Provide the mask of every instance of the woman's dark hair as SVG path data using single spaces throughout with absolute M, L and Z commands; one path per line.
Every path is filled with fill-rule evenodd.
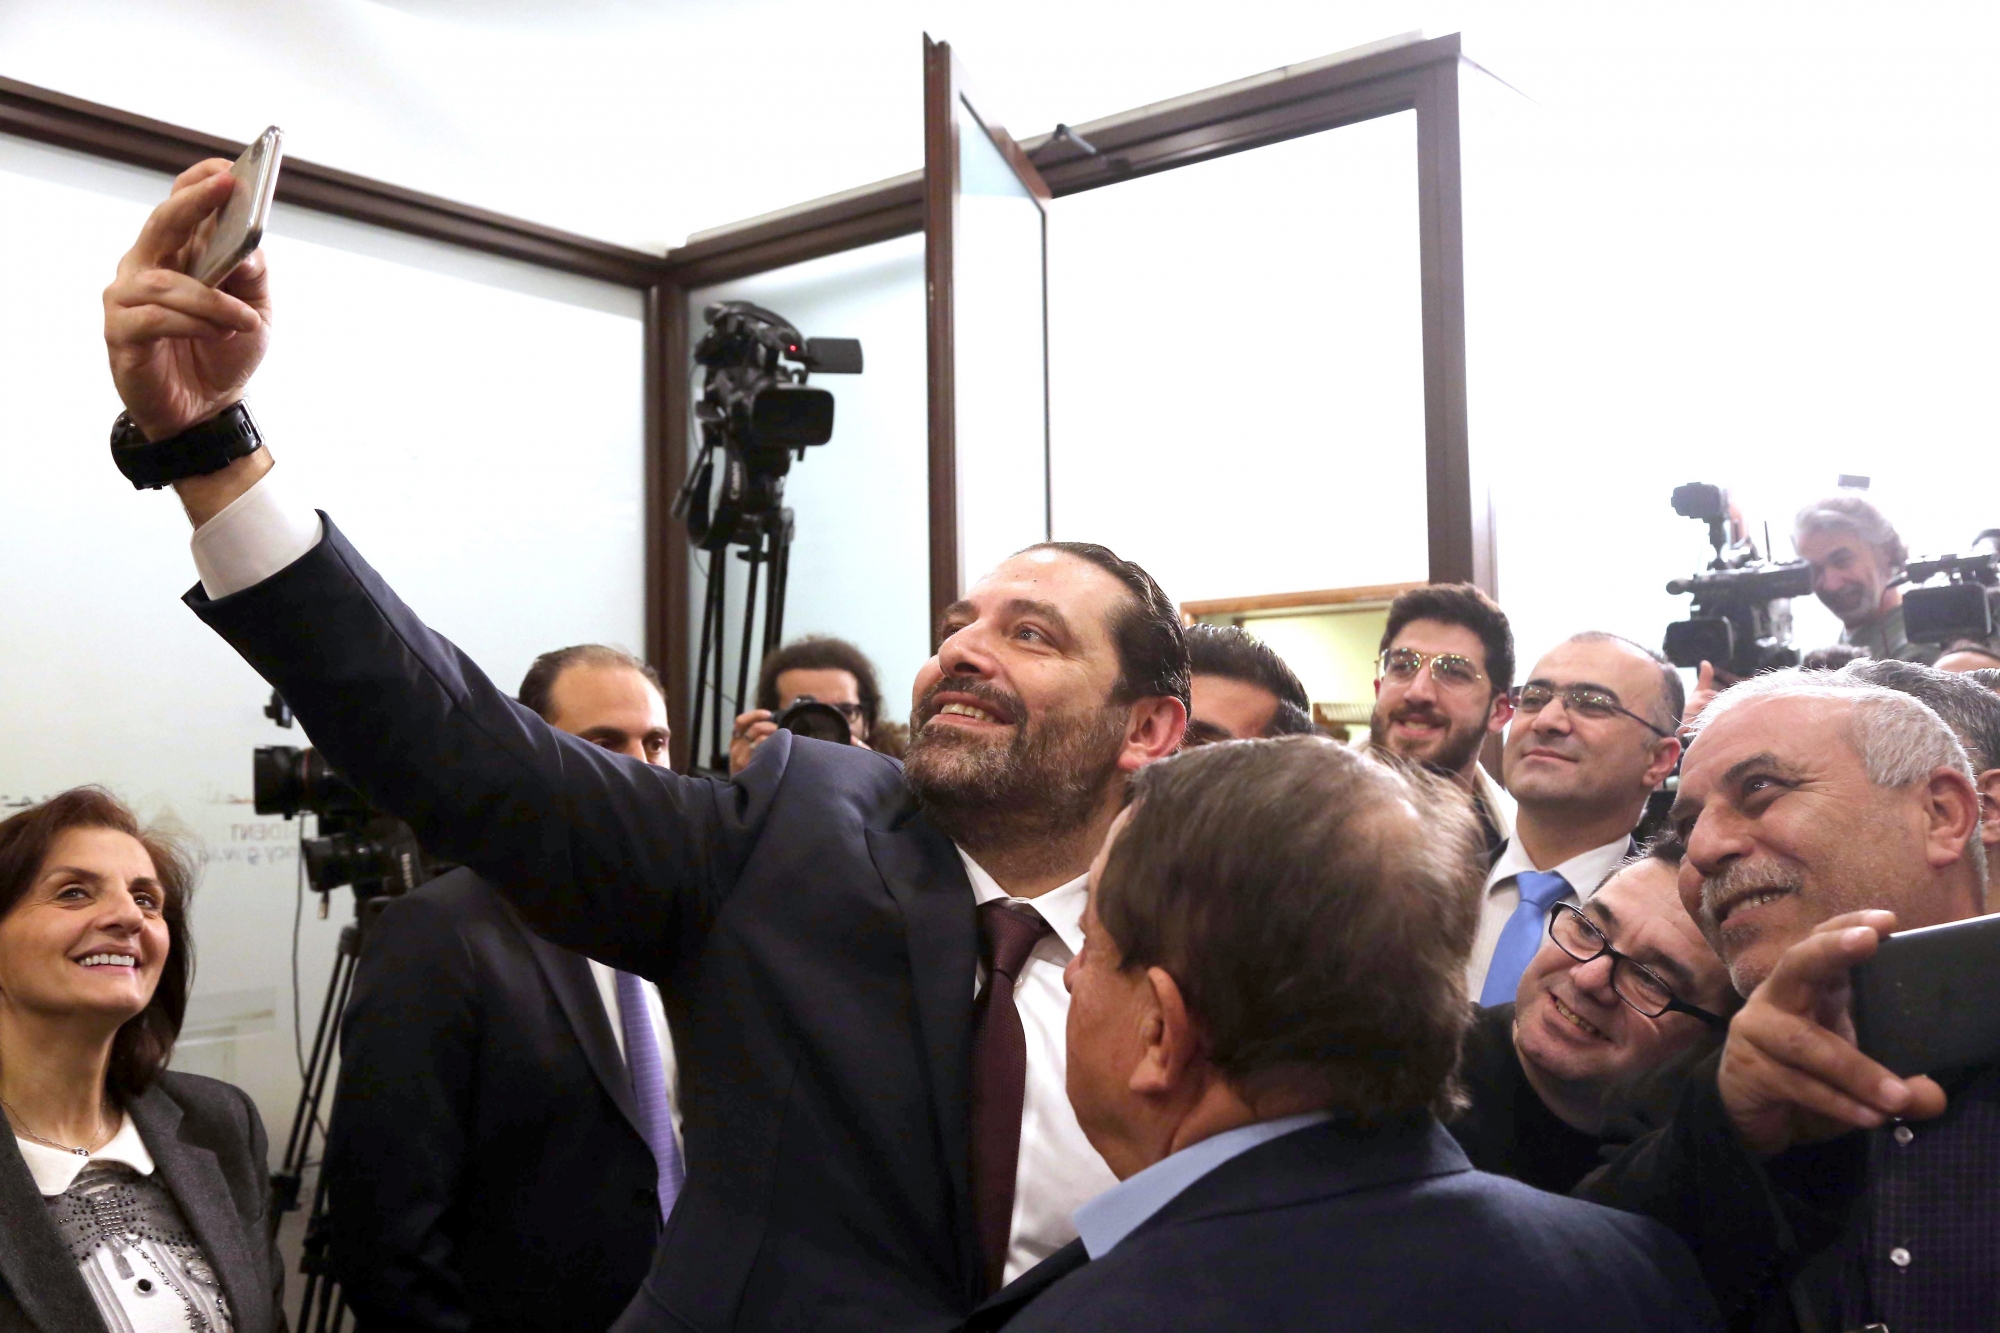
M 183 1022 L 194 970 L 193 947 L 186 920 L 194 879 L 194 860 L 174 839 L 141 827 L 131 810 L 103 788 L 83 785 L 0 821 L 0 921 L 12 913 L 34 884 L 58 837 L 72 829 L 110 829 L 136 839 L 151 858 L 162 895 L 162 916 L 169 930 L 169 948 L 154 995 L 144 1010 L 127 1021 L 114 1037 L 107 1075 L 107 1090 L 123 1104 L 145 1092 L 169 1059 Z
M 814 635 L 802 638 L 785 645 L 765 657 L 759 671 L 755 707 L 775 712 L 779 704 L 777 681 L 779 674 L 794 670 L 843 670 L 855 678 L 864 718 L 864 736 L 871 738 L 880 719 L 881 693 L 874 665 L 858 647 L 840 638 Z

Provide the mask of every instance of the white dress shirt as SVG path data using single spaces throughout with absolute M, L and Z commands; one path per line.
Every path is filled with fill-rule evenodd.
M 1063 975 L 1068 962 L 1082 947 L 1081 919 L 1087 902 L 1085 875 L 1033 899 L 1012 898 L 962 847 L 959 851 L 979 905 L 999 899 L 1038 913 L 1053 929 L 1035 945 L 1014 989 L 1026 1041 L 1026 1079 L 1010 1241 L 1003 1281 L 1011 1281 L 1078 1235 L 1072 1217 L 1077 1208 L 1117 1184 L 1116 1178 L 1082 1132 L 1069 1101 L 1066 1086 L 1066 1027 L 1069 998 Z M 984 984 L 983 965 L 974 987 Z
M 682 1112 L 676 1055 L 657 988 L 653 983 L 642 978 L 641 985 L 648 1016 L 661 1054 L 664 1078 L 669 1093 L 671 1117 L 677 1141 L 681 1139 Z M 587 959 L 599 995 L 606 1010 L 621 1059 L 625 1058 L 625 1039 L 616 992 L 616 971 L 595 959 Z
M 1517 839 L 1511 837 L 1486 878 L 1479 934 L 1467 968 L 1468 991 L 1476 999 L 1481 994 L 1488 968 L 1500 936 L 1521 899 L 1514 878 L 1522 872 L 1538 870 Z M 1586 902 L 1631 851 L 1630 835 L 1579 854 L 1549 869 L 1562 875 L 1573 891 L 1560 901 Z
M 1077 1236 L 1071 1215 L 1078 1206 L 1117 1183 L 1115 1177 L 1083 1135 L 1067 1099 L 1065 1031 L 1069 998 L 1063 979 L 1064 967 L 1082 945 L 1081 919 L 1086 902 L 1085 877 L 1081 877 L 1033 900 L 1012 900 L 1041 914 L 1053 929 L 1032 951 L 1014 992 L 1027 1044 L 1027 1075 L 1011 1239 L 1005 1279 L 1010 1281 Z M 194 533 L 191 547 L 206 595 L 217 600 L 273 576 L 310 551 L 321 538 L 322 526 L 315 510 L 293 501 L 276 481 L 275 468 Z M 960 851 L 978 903 L 1009 897 L 983 868 Z M 606 1000 L 614 1032 L 620 1032 L 614 993 Z M 661 1043 L 672 1079 L 671 1045 Z M 608 973 L 598 975 L 601 992 L 609 986 Z

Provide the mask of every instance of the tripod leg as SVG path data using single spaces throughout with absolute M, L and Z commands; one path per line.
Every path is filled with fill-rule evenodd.
M 713 710 L 710 722 L 710 767 L 726 771 L 727 761 L 724 739 L 732 714 L 725 708 L 724 687 L 725 653 L 724 633 L 728 547 L 724 546 L 711 553 L 711 581 L 708 591 L 713 607 L 714 626 L 711 653 L 712 674 L 707 676 L 709 683 L 709 702 Z
M 750 660 L 762 555 L 761 541 L 748 548 L 749 578 L 745 598 L 741 641 L 738 666 L 736 696 L 739 710 L 746 709 L 751 702 L 748 697 Z
M 767 656 L 782 645 L 784 615 L 788 590 L 789 557 L 794 529 L 793 512 L 788 507 L 780 511 L 770 539 L 770 561 L 771 565 L 764 636 L 764 651 Z
M 717 594 L 724 571 L 716 553 L 712 551 L 704 595 L 703 614 L 692 699 L 692 712 L 689 735 L 689 768 L 700 767 L 699 752 L 707 690 L 709 682 L 708 669 L 712 637 L 719 628 L 719 600 Z

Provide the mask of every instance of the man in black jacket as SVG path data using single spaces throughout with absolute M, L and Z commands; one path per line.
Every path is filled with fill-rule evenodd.
M 1605 1145 L 1629 1142 L 1634 1108 L 1626 1104 L 1642 1087 L 1649 1102 L 1674 1094 L 1678 1078 L 1721 1042 L 1728 1016 L 1741 1006 L 1725 970 L 1679 900 L 1676 883 L 1684 849 L 1662 837 L 1610 877 L 1581 909 L 1559 904 L 1552 914 L 1549 933 L 1521 979 L 1517 1002 L 1481 1009 L 1468 1032 L 1458 1073 L 1471 1105 L 1447 1124 L 1475 1167 L 1556 1192 L 1567 1192 L 1602 1162 Z
M 1101 547 L 1047 543 L 1008 559 L 945 613 L 938 650 L 915 681 L 908 771 L 882 755 L 775 734 L 734 782 L 682 778 L 565 735 L 513 701 L 402 603 L 324 516 L 289 505 L 269 483 L 269 450 L 184 466 L 190 441 L 228 433 L 269 336 L 270 299 L 261 255 L 211 290 L 181 272 L 196 227 L 229 196 L 223 161 L 192 167 L 149 219 L 104 298 L 112 374 L 126 405 L 123 463 L 166 466 L 197 530 L 195 610 L 282 691 L 329 760 L 376 804 L 409 822 L 428 848 L 480 871 L 550 940 L 660 984 L 680 1059 L 688 1175 L 646 1281 L 616 1328 L 947 1329 L 988 1292 L 1070 1238 L 1069 1211 L 1111 1179 L 1062 1097 L 1063 966 L 1075 949 L 1087 863 L 1122 803 L 1127 775 L 1179 746 L 1187 711 L 1187 661 L 1177 610 L 1146 573 Z
M 1318 1329 L 1694 1330 L 1715 1327 L 1714 1313 L 1686 1250 L 1660 1226 L 1475 1171 L 1433 1115 L 1450 1101 L 1460 1036 L 1471 1016 L 1462 973 L 1477 921 L 1477 822 L 1456 793 L 1322 738 L 1294 737 L 1201 748 L 1138 774 L 1133 803 L 1093 868 L 1085 951 L 1071 966 L 1070 1089 L 1080 1120 L 1123 1182 L 1077 1211 L 1080 1238 L 978 1311 L 971 1328 L 1207 1333 Z
M 1937 715 L 1912 697 L 1846 679 L 1780 671 L 1731 688 L 1701 715 L 1670 821 L 1688 843 L 1681 895 L 1748 998 L 1718 1056 L 1691 1076 L 1669 1121 L 1579 1187 L 1581 1196 L 1658 1217 L 1688 1240 L 1725 1315 L 1735 1327 L 1758 1330 L 1992 1328 L 2000 1321 L 2000 1066 L 1988 1065 L 1942 1079 L 1898 1077 L 1857 1050 L 1848 1009 L 1849 973 L 1890 931 L 1944 923 L 1983 912 L 1986 879 L 1976 790 L 1963 748 Z
M 345 1298 L 363 1332 L 600 1333 L 616 1319 L 643 1279 L 683 1168 L 671 1118 L 674 1057 L 655 988 L 537 937 L 489 883 L 461 867 L 392 902 L 368 926 L 341 1035 L 342 1057 L 324 1168 L 331 1199 L 331 1255 Z M 651 667 L 602 644 L 544 653 L 526 673 L 518 698 L 555 727 L 642 762 L 665 763 L 668 737 L 666 703 Z

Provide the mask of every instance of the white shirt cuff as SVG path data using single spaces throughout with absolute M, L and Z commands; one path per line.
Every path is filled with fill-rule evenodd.
M 208 597 L 217 600 L 250 587 L 283 570 L 314 548 L 322 537 L 322 523 L 316 510 L 293 502 L 277 482 L 274 468 L 192 534 L 192 553 L 199 578 Z

